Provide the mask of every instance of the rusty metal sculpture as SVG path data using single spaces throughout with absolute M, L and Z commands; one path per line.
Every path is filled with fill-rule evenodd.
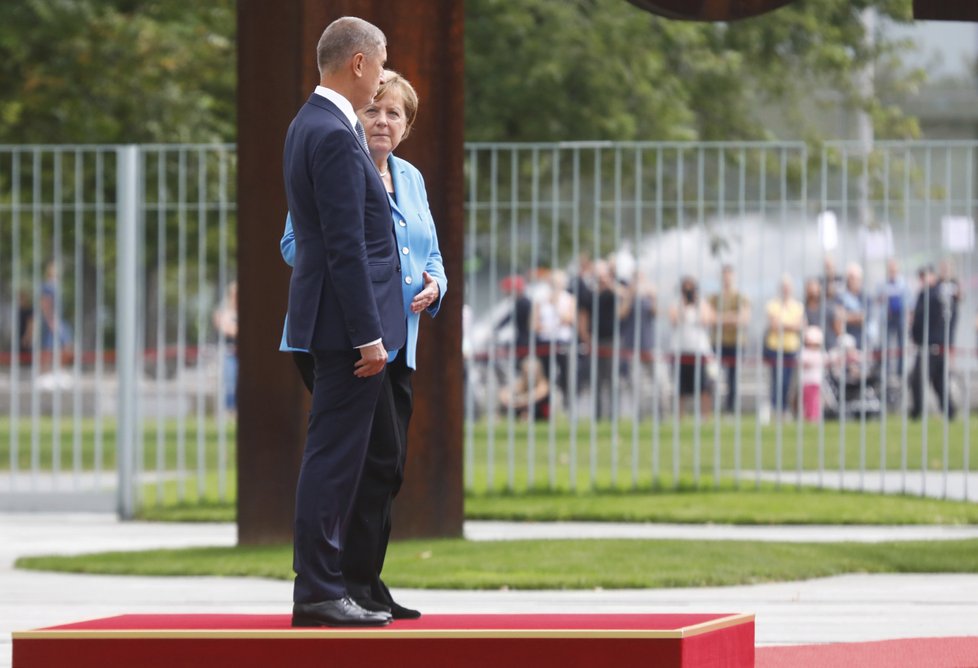
M 632 4 L 656 14 L 673 19 L 707 21 L 733 21 L 748 18 L 772 11 L 790 3 L 793 0 L 629 0 Z
M 913 0 L 913 15 L 916 20 L 934 20 L 967 21 L 978 22 L 978 3 L 974 0 Z
M 772 11 L 788 4 L 794 0 L 628 0 L 634 5 L 651 12 L 671 19 L 706 21 L 733 21 L 752 17 Z M 913 17 L 918 20 L 978 21 L 978 3 L 974 0 L 913 0 Z
M 241 381 L 238 388 L 238 540 L 243 544 L 285 543 L 291 540 L 295 488 L 308 416 L 308 395 L 287 357 L 277 351 L 288 291 L 289 269 L 281 260 L 278 247 L 286 210 L 281 164 L 284 136 L 291 119 L 318 82 L 314 48 L 325 25 L 341 15 L 357 15 L 375 23 L 389 36 L 388 63 L 412 81 L 424 102 L 416 126 L 402 154 L 423 172 L 451 287 L 436 321 L 424 321 L 415 386 L 416 402 L 412 420 L 407 478 L 395 505 L 395 527 L 399 536 L 458 536 L 462 529 L 462 474 L 463 394 L 461 344 L 462 269 L 464 218 L 462 59 L 463 3 L 434 0 L 392 3 L 385 0 L 238 0 L 238 229 L 239 305 Z

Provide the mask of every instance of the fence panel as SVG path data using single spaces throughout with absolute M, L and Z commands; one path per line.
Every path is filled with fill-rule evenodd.
M 974 283 L 974 143 L 878 143 L 869 151 L 857 143 L 830 142 L 813 152 L 803 143 L 582 143 L 552 144 L 469 144 L 467 153 L 466 400 L 466 485 L 470 491 L 765 484 L 816 484 L 969 498 L 970 417 L 974 304 L 967 288 Z M 934 299 L 922 299 L 923 318 L 931 318 L 930 307 L 947 310 L 939 340 L 911 344 L 910 320 L 920 288 L 916 269 L 933 264 Z M 913 379 L 923 398 L 914 409 Z
M 970 459 L 976 268 L 974 246 L 975 142 L 827 143 L 814 150 L 799 142 L 734 143 L 578 142 L 551 144 L 467 144 L 465 319 L 466 398 L 465 479 L 469 491 L 805 484 L 975 499 Z M 131 228 L 120 229 L 120 146 L 0 146 L 0 402 L 0 508 L 117 508 L 127 515 L 142 505 L 234 497 L 234 334 L 218 335 L 234 285 L 235 151 L 233 146 L 147 145 L 134 150 L 136 214 Z M 132 348 L 131 391 L 121 391 L 118 357 L 124 343 Z M 911 317 L 921 292 L 921 337 L 915 345 Z M 921 290 L 918 268 L 931 266 L 932 290 Z M 133 444 L 125 467 L 117 445 L 127 433 Z M 802 347 L 809 328 L 817 327 L 823 343 Z M 859 273 L 863 287 L 846 288 L 846 275 Z M 120 338 L 128 315 L 136 315 L 124 340 Z
M 234 278 L 229 251 L 234 211 L 234 146 L 174 146 L 0 146 L 0 329 L 0 408 L 5 435 L 0 462 L 0 507 L 11 509 L 118 509 L 126 516 L 143 502 L 158 503 L 168 496 L 228 498 L 227 471 L 234 424 L 222 395 L 221 356 L 233 354 L 233 344 L 215 336 L 210 313 Z M 193 466 L 185 460 L 188 433 L 195 438 Z M 127 348 L 132 373 L 124 374 L 118 358 Z M 197 485 L 191 495 L 185 486 L 190 479 Z M 170 442 L 178 444 L 179 453 L 169 451 Z M 126 201 L 131 215 L 121 216 Z M 119 385 L 128 376 L 131 387 Z

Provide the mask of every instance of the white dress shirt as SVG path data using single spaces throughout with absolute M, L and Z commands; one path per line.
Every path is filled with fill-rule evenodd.
M 319 85 L 315 88 L 314 93 L 323 97 L 334 103 L 344 115 L 354 129 L 358 120 L 357 116 L 351 102 L 341 94 L 334 90 L 323 86 Z

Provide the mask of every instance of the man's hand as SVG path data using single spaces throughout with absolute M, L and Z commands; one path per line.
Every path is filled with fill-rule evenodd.
M 362 358 L 355 363 L 354 375 L 361 378 L 364 378 L 375 375 L 383 370 L 387 362 L 388 354 L 382 343 L 378 343 L 368 346 L 359 349 Z
M 411 305 L 412 312 L 419 313 L 428 308 L 437 300 L 440 294 L 440 289 L 436 281 L 425 271 L 423 274 L 424 287 L 413 299 Z

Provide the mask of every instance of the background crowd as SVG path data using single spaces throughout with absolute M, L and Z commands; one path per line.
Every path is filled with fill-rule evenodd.
M 761 361 L 769 368 L 765 411 L 790 418 L 797 416 L 812 421 L 846 412 L 878 414 L 883 402 L 903 403 L 911 418 L 919 418 L 927 405 L 927 384 L 933 387 L 939 408 L 951 419 L 957 409 L 949 384 L 962 288 L 951 259 L 919 267 L 915 276 L 906 274 L 896 258 L 888 259 L 883 280 L 869 286 L 860 263 L 849 262 L 840 273 L 832 257 L 825 257 L 822 274 L 804 278 L 800 296 L 796 296 L 797 276 L 782 274 L 765 302 L 757 305 L 739 285 L 735 266 L 723 264 L 717 289 L 705 295 L 696 276 L 679 276 L 676 288 L 660 293 L 633 261 L 624 272 L 613 254 L 599 260 L 582 255 L 571 270 L 549 269 L 503 278 L 499 287 L 512 301 L 506 314 L 493 325 L 497 333 L 509 326 L 513 334 L 496 359 L 516 358 L 512 376 L 496 396 L 501 410 L 547 420 L 556 401 L 566 410 L 583 391 L 591 391 L 595 418 L 610 417 L 613 378 L 637 387 L 643 380 L 654 377 L 655 364 L 666 364 L 680 415 L 695 407 L 701 415 L 711 412 L 717 392 L 723 412 L 738 410 L 744 364 Z

